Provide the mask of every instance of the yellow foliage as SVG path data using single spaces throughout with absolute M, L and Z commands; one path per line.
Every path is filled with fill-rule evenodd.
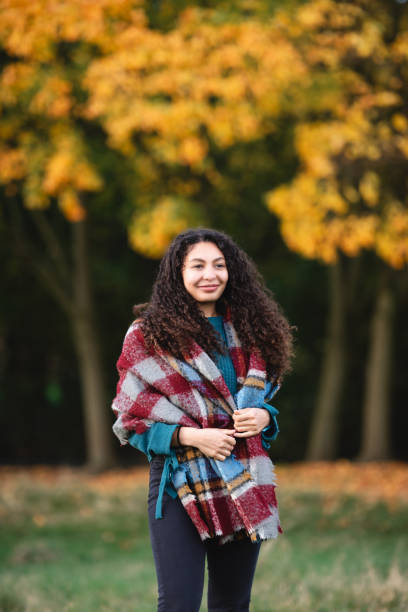
M 308 257 L 316 257 L 328 262 L 334 261 L 338 248 L 350 256 L 356 256 L 363 249 L 373 249 L 392 266 L 399 267 L 408 262 L 406 243 L 406 206 L 391 210 L 385 203 L 392 193 L 401 193 L 407 172 L 401 165 L 401 153 L 408 159 L 408 123 L 404 110 L 408 77 L 408 37 L 402 29 L 395 42 L 390 44 L 387 39 L 388 18 L 376 3 L 370 8 L 363 2 L 350 3 L 331 0 L 313 0 L 297 9 L 290 20 L 279 15 L 281 27 L 308 61 L 310 78 L 316 89 L 320 105 L 307 96 L 298 106 L 311 114 L 311 121 L 299 120 L 295 132 L 295 144 L 299 162 L 299 169 L 289 185 L 280 186 L 266 196 L 267 207 L 280 218 L 283 237 L 289 247 Z M 325 89 L 336 93 L 331 101 L 325 103 Z M 368 215 L 361 205 L 361 201 L 376 212 Z
M 72 189 L 67 188 L 59 194 L 58 199 L 58 203 L 61 210 L 66 218 L 71 222 L 76 222 L 81 221 L 85 218 L 86 214 L 85 210 L 81 204 L 79 199 L 77 193 Z
M 55 141 L 55 151 L 47 160 L 45 167 L 45 174 L 43 182 L 43 188 L 46 193 L 52 195 L 56 195 L 61 191 L 65 191 L 69 185 L 75 190 L 82 191 L 98 191 L 102 186 L 102 180 L 86 158 L 83 145 L 78 137 L 72 132 L 67 132 L 63 130 L 55 129 L 51 135 Z
M 371 248 L 375 243 L 375 233 L 379 222 L 378 218 L 372 215 L 363 217 L 358 217 L 355 215 L 350 215 L 345 220 L 343 227 L 343 231 L 339 241 L 339 246 L 348 256 L 355 256 L 360 252 L 362 248 Z
M 75 165 L 75 159 L 69 150 L 66 151 L 62 150 L 54 154 L 49 160 L 45 169 L 45 177 L 43 185 L 45 191 L 50 194 L 55 194 L 62 188 L 69 184 L 72 173 L 73 166 Z
M 140 0 L 99 0 L 93 3 L 86 0 L 72 0 L 68 1 L 52 0 L 20 0 L 16 2 L 8 0 L 2 0 L 1 8 L 0 38 L 9 54 L 19 56 L 31 57 L 37 61 L 43 62 L 52 61 L 54 54 L 54 41 L 59 40 L 73 42 L 82 40 L 96 44 L 106 51 L 112 48 L 112 43 L 115 37 L 123 28 L 126 23 L 142 26 L 146 23 L 146 17 L 142 9 L 144 2 Z
M 396 130 L 400 132 L 404 132 L 407 131 L 408 127 L 408 121 L 405 115 L 404 115 L 400 113 L 396 113 L 391 117 L 391 122 L 393 126 Z
M 49 205 L 49 198 L 42 188 L 41 183 L 41 176 L 37 172 L 33 171 L 28 173 L 24 183 L 23 191 L 25 203 L 28 208 L 34 210 L 39 209 L 39 210 L 47 208 Z
M 406 136 L 400 136 L 396 138 L 396 143 L 398 148 L 405 157 L 408 158 L 408 135 Z
M 346 183 L 343 187 L 343 192 L 347 200 L 352 204 L 354 204 L 358 202 L 360 197 L 359 192 L 350 184 Z
M 14 104 L 18 101 L 19 96 L 32 86 L 36 76 L 36 68 L 34 64 L 30 63 L 15 62 L 5 66 L 0 77 L 0 104 L 5 106 Z
M 376 245 L 376 253 L 391 265 L 396 268 L 402 268 L 408 262 L 408 208 L 397 201 L 392 201 L 387 204 L 385 217 L 378 233 Z
M 160 258 L 167 248 L 170 242 L 177 234 L 191 226 L 199 224 L 200 220 L 197 216 L 197 211 L 191 202 L 172 196 L 167 196 L 160 199 L 153 207 L 146 211 L 141 213 L 135 213 L 129 228 L 129 242 L 134 249 L 152 258 Z
M 0 149 L 0 183 L 6 184 L 12 181 L 23 178 L 26 172 L 26 160 L 23 150 L 18 149 L 3 148 L 5 149 Z
M 374 206 L 378 204 L 380 183 L 379 176 L 375 172 L 369 171 L 364 174 L 360 180 L 359 185 L 359 190 L 362 197 L 365 202 L 370 206 Z
M 184 179 L 170 178 L 166 191 L 188 198 L 199 189 L 199 176 L 205 176 L 220 193 L 229 186 L 210 158 L 213 148 L 226 149 L 238 143 L 260 140 L 288 121 L 296 126 L 294 143 L 299 166 L 291 182 L 266 195 L 267 208 L 279 217 L 283 236 L 290 249 L 332 263 L 339 249 L 353 256 L 370 247 L 393 266 L 407 261 L 405 208 L 395 203 L 402 187 L 390 185 L 387 167 L 408 157 L 408 122 L 405 111 L 408 76 L 408 37 L 402 27 L 394 42 L 389 43 L 389 18 L 375 1 L 344 2 L 333 0 L 311 0 L 278 12 L 268 20 L 253 16 L 230 23 L 216 18 L 217 10 L 188 7 L 173 30 L 150 30 L 143 3 L 136 0 L 63 0 L 1 2 L 0 44 L 12 58 L 0 74 L 0 107 L 6 111 L 0 119 L 0 136 L 5 143 L 0 153 L 0 179 L 5 183 L 24 178 L 24 196 L 29 207 L 48 206 L 50 196 L 57 197 L 65 216 L 75 222 L 85 213 L 80 205 L 80 192 L 102 189 L 103 181 L 92 164 L 76 120 L 98 122 L 107 131 L 108 144 L 135 162 L 140 201 L 156 197 L 161 165 L 183 165 Z M 169 195 L 135 216 L 128 237 L 134 248 L 159 257 L 174 234 L 195 221 L 196 204 Z M 61 42 L 76 43 L 66 63 L 56 52 Z M 83 89 L 87 94 L 79 101 L 75 95 Z M 142 140 L 143 154 L 137 149 Z
M 46 79 L 43 86 L 32 99 L 29 106 L 29 111 L 33 113 L 48 115 L 55 118 L 68 116 L 71 109 L 72 103 L 70 94 L 72 88 L 70 83 L 59 77 L 53 75 Z
M 194 166 L 200 164 L 205 157 L 207 153 L 208 147 L 206 142 L 202 139 L 195 136 L 191 136 L 186 138 L 180 143 L 180 147 L 178 155 L 179 159 L 183 162 L 189 165 Z
M 305 74 L 304 62 L 293 46 L 272 23 L 263 24 L 252 18 L 243 23 L 217 25 L 199 20 L 197 11 L 189 10 L 182 19 L 178 28 L 167 33 L 153 32 L 147 28 L 135 27 L 124 30 L 116 39 L 116 51 L 92 63 L 83 82 L 90 94 L 84 113 L 90 118 L 100 118 L 109 134 L 111 144 L 126 153 L 132 152 L 131 137 L 136 130 L 155 136 L 151 141 L 157 154 L 171 163 L 199 164 L 207 154 L 208 148 L 201 135 L 204 127 L 219 147 L 228 147 L 238 141 L 254 139 L 263 135 L 263 125 L 259 118 L 259 112 L 277 115 L 281 106 L 279 99 L 282 91 L 299 84 L 299 78 Z

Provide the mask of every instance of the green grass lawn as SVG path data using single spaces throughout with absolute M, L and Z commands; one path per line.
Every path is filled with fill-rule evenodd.
M 0 611 L 5 612 L 59 612 L 126 611 L 151 612 L 155 611 L 156 585 L 146 517 L 146 489 L 141 486 L 130 489 L 98 492 L 87 487 L 83 481 L 67 480 L 55 485 L 41 484 L 27 477 L 15 485 L 1 488 L 0 531 Z M 292 489 L 279 490 L 278 497 L 284 534 L 277 539 L 263 544 L 254 585 L 251 611 L 256 612 L 283 611 L 335 612 L 346 610 L 376 611 L 393 610 L 408 611 L 408 506 L 398 506 L 391 511 L 382 503 L 369 504 L 357 498 L 336 496 L 327 497 L 317 491 L 306 494 Z M 206 610 L 204 597 L 202 610 Z

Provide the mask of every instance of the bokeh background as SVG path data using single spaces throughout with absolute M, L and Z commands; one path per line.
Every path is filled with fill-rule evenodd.
M 112 434 L 110 405 L 117 380 L 115 364 L 136 303 L 148 301 L 160 257 L 173 237 L 184 228 L 203 225 L 226 231 L 251 255 L 291 323 L 297 328 L 293 369 L 275 399 L 281 431 L 270 452 L 280 477 L 283 538 L 265 546 L 253 610 L 407 610 L 408 447 L 407 443 L 408 279 L 408 5 L 401 0 L 235 0 L 227 1 L 140 0 L 0 1 L 0 402 L 1 519 L 5 525 L 0 553 L 4 568 L 0 581 L 0 610 L 154 610 L 154 575 L 144 512 L 147 461 L 133 449 L 121 448 Z

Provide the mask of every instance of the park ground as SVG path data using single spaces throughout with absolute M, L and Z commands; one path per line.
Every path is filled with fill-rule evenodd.
M 156 585 L 146 517 L 147 469 L 143 467 L 108 472 L 98 476 L 90 476 L 80 469 L 39 467 L 32 468 L 0 467 L 0 612 L 151 612 L 155 611 Z M 319 612 L 408 610 L 408 464 L 384 463 L 354 464 L 345 460 L 332 463 L 299 463 L 277 467 L 278 485 L 277 490 L 283 533 L 277 539 L 263 544 L 253 591 L 251 612 Z M 204 597 L 202 611 L 206 610 Z

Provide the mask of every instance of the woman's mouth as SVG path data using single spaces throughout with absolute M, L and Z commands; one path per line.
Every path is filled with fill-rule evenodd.
M 207 292 L 211 292 L 214 291 L 219 288 L 219 285 L 206 285 L 204 286 L 200 286 L 198 287 L 199 289 Z

